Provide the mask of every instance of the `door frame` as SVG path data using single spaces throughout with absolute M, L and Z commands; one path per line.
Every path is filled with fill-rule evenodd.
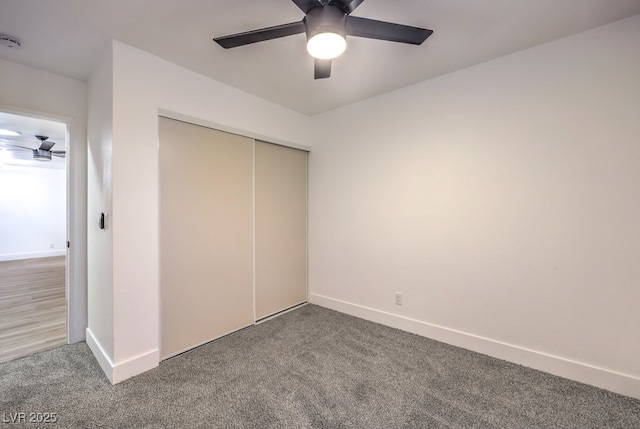
M 72 227 L 77 221 L 73 208 L 79 203 L 74 193 L 75 189 L 71 180 L 74 172 L 73 162 L 72 132 L 75 128 L 73 118 L 56 114 L 28 109 L 23 109 L 0 104 L 0 111 L 10 114 L 57 122 L 64 124 L 66 129 L 65 134 L 65 149 L 66 153 L 65 164 L 65 174 L 66 190 L 65 213 L 66 221 L 65 230 L 67 245 L 65 252 L 65 295 L 66 317 L 66 343 L 69 344 L 84 341 L 84 333 L 86 326 L 86 290 L 77 280 L 73 274 L 77 265 L 81 264 L 81 246 L 73 245 L 73 240 Z
M 255 215 L 253 222 L 254 235 L 253 276 L 253 320 L 251 324 L 237 330 L 261 323 L 293 310 L 307 303 L 309 297 L 308 266 L 308 195 L 309 155 L 313 149 L 309 146 L 288 141 L 237 128 L 170 110 L 158 108 L 156 119 L 159 131 L 160 117 L 179 121 L 194 125 L 199 126 L 248 138 L 253 140 L 253 161 L 255 170 L 255 145 L 257 141 L 282 146 L 307 152 L 306 163 L 307 198 L 306 217 L 305 221 L 307 233 L 306 244 L 307 255 L 306 266 L 306 301 L 257 320 L 256 315 L 255 288 Z M 159 298 L 157 311 L 158 319 L 158 350 L 162 350 L 162 278 L 158 282 L 158 294 Z M 160 139 L 158 134 L 158 174 L 160 174 L 159 156 L 160 146 Z M 159 358 L 160 362 L 170 358 L 176 354 Z M 255 213 L 255 182 L 253 188 L 254 212 Z M 190 346 L 186 351 L 207 343 Z M 160 189 L 158 185 L 158 201 L 161 201 Z M 160 266 L 160 252 L 158 248 L 158 266 Z M 157 208 L 160 215 L 160 203 Z M 160 234 L 160 225 L 158 225 L 158 234 Z

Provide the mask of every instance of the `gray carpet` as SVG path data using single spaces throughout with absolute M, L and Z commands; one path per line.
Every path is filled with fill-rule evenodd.
M 114 386 L 107 381 L 85 344 L 66 346 L 0 365 L 0 423 L 19 413 L 57 413 L 58 423 L 45 427 L 102 428 L 357 428 L 640 428 L 640 401 L 444 344 L 312 305 L 308 305 L 270 321 L 224 338 L 162 363 L 158 368 Z M 36 427 L 32 424 L 7 424 L 7 427 Z

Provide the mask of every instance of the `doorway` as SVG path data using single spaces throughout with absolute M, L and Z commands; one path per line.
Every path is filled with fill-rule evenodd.
M 66 163 L 67 129 L 66 123 L 12 113 L 0 112 L 0 238 L 0 357 L 1 363 L 67 343 L 67 167 Z

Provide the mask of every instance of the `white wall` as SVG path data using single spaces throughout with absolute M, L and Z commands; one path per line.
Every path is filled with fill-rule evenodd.
M 112 146 L 113 110 L 113 66 L 111 45 L 109 45 L 95 69 L 88 85 L 88 209 L 87 213 L 88 225 L 88 313 L 87 342 L 103 368 L 111 368 L 114 359 L 113 268 L 113 231 L 109 224 L 112 212 Z M 100 214 L 107 213 L 107 228 L 103 230 L 99 226 Z
M 66 247 L 66 181 L 65 170 L 22 166 L 6 166 L 0 166 L 0 260 L 10 260 L 65 255 Z
M 68 253 L 68 342 L 83 341 L 87 322 L 86 293 L 87 274 L 86 265 L 86 106 L 86 83 L 6 61 L 0 59 L 0 109 L 7 112 L 35 116 L 66 122 L 69 135 L 67 155 L 68 205 L 68 237 L 71 244 Z
M 640 269 L 640 143 L 640 16 L 635 17 L 428 81 L 316 117 L 314 124 L 318 138 L 309 157 L 309 252 L 311 301 L 404 329 L 640 398 L 640 340 Z M 403 293 L 404 305 L 394 305 L 395 291 Z
M 287 141 L 304 145 L 309 143 L 310 118 L 245 93 L 118 42 L 113 42 L 113 142 L 111 232 L 113 236 L 113 349 L 98 359 L 112 382 L 117 382 L 158 365 L 159 317 L 158 129 L 158 110 L 169 111 L 261 136 L 268 140 Z M 89 252 L 102 252 L 109 247 L 102 250 L 90 247 Z M 90 123 L 90 137 L 96 131 Z

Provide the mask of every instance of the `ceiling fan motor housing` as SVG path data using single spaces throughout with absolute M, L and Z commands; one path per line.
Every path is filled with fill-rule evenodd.
M 52 157 L 51 156 L 51 152 L 46 150 L 37 149 L 33 149 L 33 157 L 35 160 L 42 161 L 51 161 Z
M 309 11 L 303 20 L 306 29 L 307 41 L 317 34 L 329 32 L 338 34 L 345 38 L 346 38 L 346 28 L 347 14 L 341 9 L 335 6 L 327 5 L 327 6 L 314 8 Z

